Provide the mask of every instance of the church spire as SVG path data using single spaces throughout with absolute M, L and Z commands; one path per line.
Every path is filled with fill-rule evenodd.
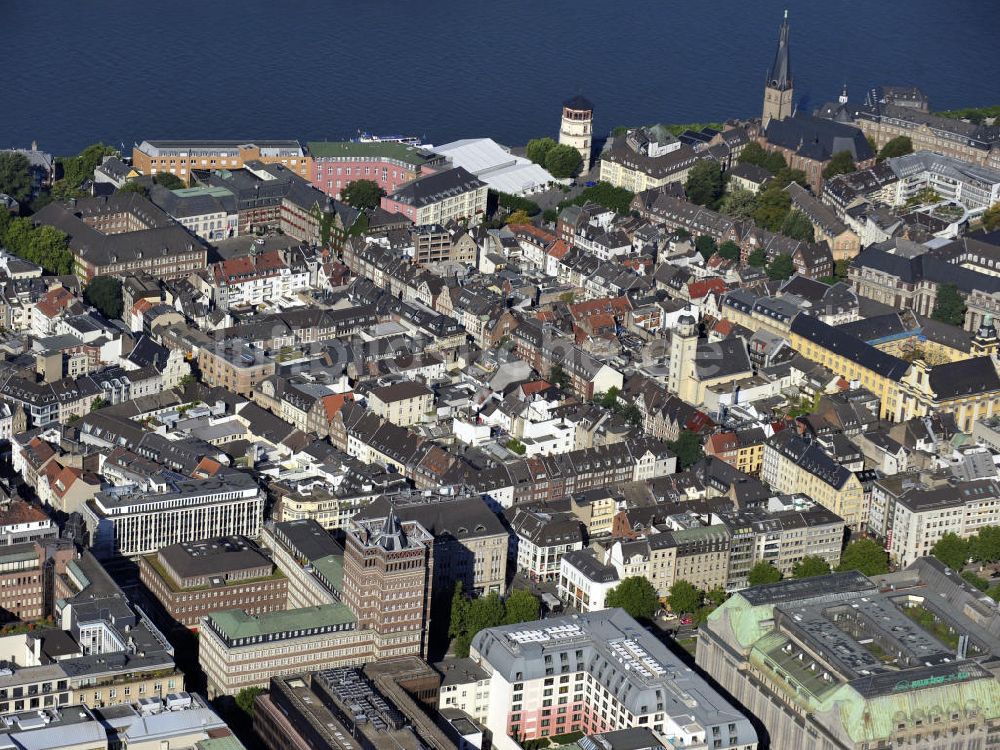
M 769 88 L 785 91 L 792 88 L 792 77 L 790 65 L 789 34 L 788 12 L 786 8 L 783 22 L 780 28 L 778 46 L 774 60 L 769 71 L 767 84 Z

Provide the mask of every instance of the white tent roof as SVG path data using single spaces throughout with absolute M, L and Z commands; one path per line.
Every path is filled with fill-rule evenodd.
M 460 140 L 430 148 L 433 152 L 448 157 L 456 167 L 462 167 L 489 185 L 492 189 L 511 194 L 519 194 L 535 190 L 555 180 L 545 169 L 525 158 L 513 155 L 505 148 L 489 138 L 477 138 Z

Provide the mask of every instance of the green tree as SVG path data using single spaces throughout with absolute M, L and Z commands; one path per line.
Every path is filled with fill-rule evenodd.
M 988 580 L 978 575 L 974 572 L 970 570 L 966 570 L 961 573 L 962 578 L 971 585 L 984 592 L 988 591 L 990 584 Z
M 763 268 L 767 263 L 767 258 L 765 250 L 759 246 L 748 256 L 747 263 L 751 266 L 759 268 Z
M 147 186 L 137 181 L 133 180 L 128 182 L 127 182 L 120 188 L 116 191 L 123 194 L 134 193 L 147 197 L 149 192 Z
M 121 317 L 123 308 L 122 285 L 120 280 L 111 276 L 97 276 L 84 289 L 84 299 L 110 319 L 116 319 Z
M 723 181 L 721 169 L 718 163 L 710 159 L 705 159 L 697 162 L 689 172 L 685 187 L 685 193 L 690 201 L 697 204 L 714 208 L 723 194 Z
M 768 277 L 772 280 L 784 280 L 789 278 L 794 274 L 795 270 L 791 256 L 784 254 L 779 254 L 775 256 L 767 267 L 767 271 Z
M 186 187 L 185 182 L 175 175 L 169 172 L 159 172 L 153 178 L 155 183 L 167 189 L 172 190 L 182 189 Z
M 824 179 L 829 179 L 839 174 L 847 174 L 856 171 L 856 167 L 851 152 L 846 150 L 834 153 L 824 169 L 823 174 Z
M 970 557 L 970 545 L 969 541 L 960 537 L 952 532 L 948 532 L 937 541 L 932 549 L 931 554 L 941 562 L 954 570 L 961 571 Z
M 644 576 L 632 576 L 626 578 L 608 592 L 605 598 L 605 604 L 607 608 L 618 607 L 624 608 L 633 618 L 645 620 L 652 618 L 658 608 L 659 604 L 656 591 L 650 582 Z
M 497 204 L 501 207 L 513 212 L 519 211 L 531 216 L 535 216 L 539 214 L 541 210 L 537 203 L 523 197 L 501 192 L 496 192 Z
M 852 542 L 846 547 L 841 557 L 841 561 L 837 568 L 838 571 L 849 571 L 856 570 L 867 576 L 872 576 L 887 573 L 889 569 L 887 552 L 882 546 L 872 539 L 863 538 Z
M 992 231 L 1000 229 L 1000 202 L 999 202 L 989 207 L 984 213 L 982 217 L 982 221 L 984 228 L 988 231 Z
M 710 235 L 699 235 L 695 241 L 695 249 L 707 259 L 716 253 L 717 249 L 716 241 Z
M 696 433 L 686 429 L 681 431 L 677 440 L 668 442 L 668 447 L 677 457 L 678 466 L 682 469 L 686 469 L 704 457 L 702 438 Z
M 598 181 L 595 186 L 586 187 L 577 197 L 562 202 L 557 206 L 560 210 L 570 205 L 583 205 L 589 202 L 596 203 L 623 215 L 629 213 L 634 194 L 626 189 L 617 187 L 603 181 Z
M 1000 561 L 1000 526 L 986 526 L 980 528 L 977 534 L 969 539 L 971 557 L 979 561 L 990 563 Z
M 815 236 L 813 224 L 805 214 L 797 210 L 790 210 L 782 223 L 780 233 L 790 238 L 811 243 L 815 241 Z
M 824 558 L 814 555 L 806 555 L 798 562 L 793 567 L 793 577 L 799 579 L 825 575 L 831 572 L 831 568 L 828 562 Z
M 385 191 L 374 180 L 353 180 L 341 192 L 341 200 L 356 209 L 362 210 L 375 208 L 379 206 L 381 198 L 385 195 Z
M 595 395 L 595 401 L 600 405 L 611 410 L 615 410 L 619 407 L 618 398 L 620 391 L 616 386 L 612 386 L 608 391 L 601 393 Z
M 751 568 L 748 574 L 748 582 L 749 586 L 755 586 L 777 582 L 782 579 L 782 573 L 769 562 L 765 561 L 760 561 Z
M 754 220 L 758 226 L 775 232 L 779 231 L 790 209 L 791 203 L 790 196 L 780 187 L 776 183 L 772 182 L 758 195 L 757 208 L 754 214 Z
M 548 379 L 549 383 L 563 390 L 569 389 L 571 382 L 571 377 L 565 370 L 561 364 L 556 363 L 551 367 Z
M 541 616 L 539 599 L 526 589 L 513 589 L 509 594 L 504 602 L 505 606 L 504 624 L 514 624 L 538 620 Z
M 254 713 L 255 698 L 266 691 L 260 687 L 248 687 L 240 690 L 235 697 L 235 702 L 238 708 L 244 712 L 248 716 L 252 717 Z
M 487 596 L 478 598 L 471 601 L 465 621 L 465 627 L 455 640 L 454 649 L 458 656 L 468 656 L 470 644 L 475 635 L 482 630 L 497 626 L 503 623 L 505 615 L 504 605 L 498 594 L 492 593 Z
M 667 599 L 671 611 L 677 614 L 694 613 L 702 606 L 703 596 L 702 591 L 686 580 L 679 579 L 670 587 Z
M 46 225 L 35 227 L 29 219 L 8 217 L 5 213 L 0 219 L 0 245 L 4 246 L 15 255 L 40 266 L 49 274 L 60 275 L 67 275 L 73 272 L 73 257 L 68 247 L 66 235 L 54 228 Z
M 98 396 L 91 402 L 91 406 L 90 411 L 95 412 L 106 407 L 110 405 L 110 402 L 106 399 L 104 397 Z
M 96 143 L 85 148 L 75 157 L 64 157 L 57 159 L 57 164 L 62 168 L 62 177 L 57 184 L 62 184 L 62 192 L 71 193 L 88 179 L 92 178 L 94 171 L 102 162 L 105 156 L 119 155 L 117 149 L 102 143 Z
M 728 597 L 728 595 L 724 588 L 717 586 L 707 591 L 705 597 L 707 602 L 713 607 L 717 607 L 724 603 Z
M 511 225 L 520 225 L 531 224 L 531 218 L 524 210 L 517 210 L 509 215 L 505 220 L 504 224 Z
M 751 142 L 744 147 L 738 158 L 739 163 L 747 163 L 762 167 L 774 175 L 787 168 L 787 163 L 783 155 L 778 152 L 770 152 L 765 149 L 757 142 Z
M 461 580 L 457 580 L 452 593 L 448 635 L 453 638 L 456 637 L 466 631 L 468 624 L 468 616 L 470 608 L 470 601 L 465 595 L 464 586 Z
M 809 187 L 806 175 L 804 171 L 799 169 L 791 169 L 786 167 L 778 171 L 775 176 L 766 186 L 784 190 L 791 182 L 796 182 L 804 187 Z
M 515 437 L 511 437 L 505 445 L 511 451 L 518 455 L 525 455 L 527 449 L 525 445 Z
M 966 307 L 965 302 L 955 284 L 940 284 L 937 291 L 934 309 L 931 317 L 935 320 L 957 326 L 964 326 Z
M 549 137 L 545 137 L 529 140 L 526 147 L 526 155 L 528 159 L 537 164 L 544 166 L 549 152 L 554 146 L 558 145 L 556 141 Z
M 563 144 L 557 144 L 549 149 L 545 157 L 544 168 L 557 179 L 573 177 L 580 171 L 582 164 L 582 157 L 579 151 L 571 146 Z
M 717 252 L 723 258 L 730 261 L 739 261 L 741 256 L 741 250 L 739 246 L 731 240 L 727 240 L 720 245 Z
M 724 214 L 738 220 L 747 220 L 752 219 L 757 208 L 757 197 L 755 193 L 749 190 L 738 188 L 727 193 L 722 199 L 719 205 L 719 210 Z
M 642 414 L 639 409 L 635 404 L 629 404 L 621 409 L 619 415 L 632 425 L 637 427 L 642 425 L 643 419 Z
M 554 223 L 558 221 L 558 211 L 555 209 L 546 209 L 542 214 L 542 218 L 544 222 L 549 223 Z
M 881 162 L 888 158 L 893 158 L 913 153 L 913 146 L 912 141 L 909 136 L 896 136 L 886 143 L 878 153 L 877 157 L 877 161 Z
M 942 198 L 933 188 L 925 187 L 906 200 L 903 208 L 912 209 L 920 207 L 933 205 L 941 202 Z
M 31 197 L 33 184 L 30 163 L 26 156 L 19 152 L 5 151 L 0 153 L 0 192 L 13 198 L 20 203 L 24 203 Z

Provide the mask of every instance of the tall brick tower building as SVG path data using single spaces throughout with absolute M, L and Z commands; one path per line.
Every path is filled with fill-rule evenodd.
M 401 522 L 392 507 L 387 518 L 356 521 L 347 533 L 344 560 L 343 600 L 356 615 L 358 629 L 374 630 L 384 656 L 417 654 L 426 657 L 433 570 L 433 537 L 417 522 Z

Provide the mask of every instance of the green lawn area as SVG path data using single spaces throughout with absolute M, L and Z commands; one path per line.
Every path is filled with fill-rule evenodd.
M 939 620 L 932 612 L 920 604 L 908 606 L 903 608 L 904 613 L 918 624 L 926 631 L 946 645 L 953 649 L 958 648 L 959 636 L 955 633 L 944 623 Z

